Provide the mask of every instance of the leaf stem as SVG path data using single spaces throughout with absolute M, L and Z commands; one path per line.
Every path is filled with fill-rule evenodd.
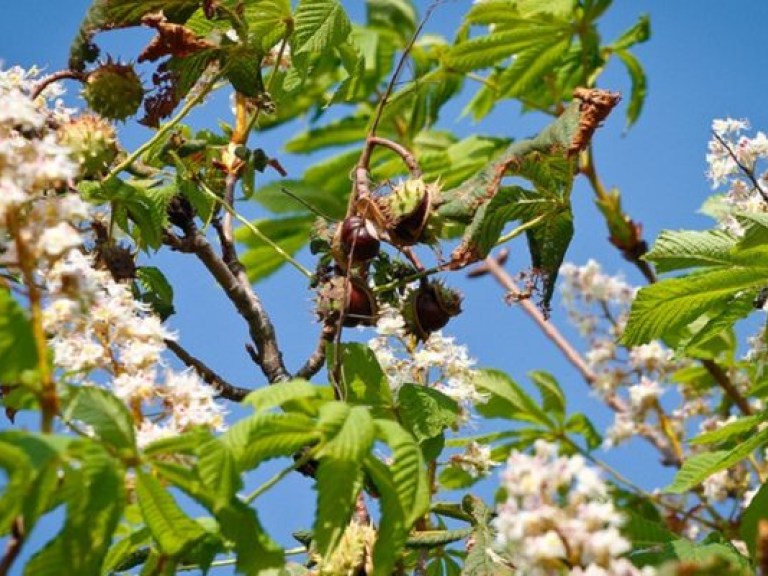
M 311 450 L 307 450 L 301 457 L 295 460 L 293 464 L 283 469 L 265 482 L 249 494 L 242 498 L 244 503 L 249 504 L 261 495 L 270 489 L 291 473 L 302 467 L 312 460 L 315 456 L 315 451 Z
M 553 215 L 550 213 L 544 213 L 517 227 L 508 233 L 500 237 L 495 244 L 495 246 L 501 245 L 513 239 L 526 231 L 535 227 L 548 218 Z

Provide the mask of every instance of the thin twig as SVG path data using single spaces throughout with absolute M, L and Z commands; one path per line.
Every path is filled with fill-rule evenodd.
M 721 366 L 717 364 L 714 360 L 708 359 L 701 359 L 701 363 L 722 389 L 729 396 L 744 415 L 750 415 L 754 412 L 748 402 L 731 381 Z
M 323 326 L 316 348 L 304 364 L 294 375 L 297 378 L 309 379 L 322 369 L 326 360 L 327 346 L 334 341 L 338 325 L 334 322 L 326 322 Z
M 278 346 L 274 327 L 260 299 L 253 290 L 244 270 L 228 266 L 216 252 L 205 236 L 194 229 L 188 237 L 180 238 L 167 230 L 163 239 L 165 244 L 178 251 L 195 254 L 213 276 L 249 327 L 249 333 L 258 353 L 259 365 L 270 383 L 289 380 L 290 376 L 283 363 L 282 354 Z
M 11 536 L 6 546 L 6 551 L 0 562 L 0 576 L 6 576 L 9 572 L 22 549 L 25 539 L 22 517 L 18 517 L 13 520 L 11 528 Z
M 408 168 L 412 178 L 416 179 L 422 177 L 422 171 L 414 155 L 406 148 L 400 144 L 386 138 L 375 136 L 370 136 L 369 141 L 372 145 L 376 145 L 388 148 L 400 156 Z
M 166 339 L 165 344 L 186 366 L 193 368 L 204 381 L 215 389 L 222 398 L 236 402 L 240 402 L 251 390 L 235 386 L 229 383 L 200 360 L 192 355 L 184 348 L 174 340 Z
M 547 320 L 535 304 L 527 298 L 520 298 L 518 302 L 523 311 L 531 318 L 548 338 L 553 342 L 566 358 L 577 370 L 590 388 L 594 388 L 597 381 L 597 376 L 579 353 L 551 322 Z M 679 467 L 681 463 L 680 459 L 673 449 L 665 435 L 655 429 L 649 428 L 642 431 L 642 436 L 657 448 L 662 455 L 663 463 Z M 484 267 L 513 298 L 522 295 L 514 281 L 498 263 L 493 257 L 489 256 L 484 260 Z M 620 413 L 628 412 L 628 408 L 621 398 L 614 394 L 604 396 L 605 404 L 615 412 Z
M 82 72 L 67 69 L 58 71 L 47 76 L 40 80 L 33 88 L 30 94 L 30 99 L 34 100 L 51 84 L 57 81 L 65 79 L 74 79 L 83 82 L 86 80 L 86 75 Z

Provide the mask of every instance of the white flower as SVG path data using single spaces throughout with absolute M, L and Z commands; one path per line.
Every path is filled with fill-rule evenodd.
M 80 233 L 69 224 L 65 222 L 61 222 L 50 228 L 46 228 L 38 240 L 38 249 L 47 256 L 56 257 L 82 244 L 82 239 Z

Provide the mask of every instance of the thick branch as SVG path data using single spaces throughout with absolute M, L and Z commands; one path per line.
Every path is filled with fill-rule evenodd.
M 240 402 L 250 391 L 250 390 L 232 385 L 225 380 L 200 360 L 192 355 L 174 340 L 167 339 L 164 344 L 187 366 L 193 368 L 204 381 L 215 389 L 222 398 L 236 402 Z
M 173 249 L 185 252 L 194 253 L 201 261 L 212 275 L 248 325 L 250 335 L 258 353 L 259 365 L 270 383 L 289 380 L 290 376 L 283 363 L 282 354 L 278 347 L 274 327 L 260 299 L 254 292 L 243 268 L 237 260 L 228 265 L 215 251 L 203 234 L 195 230 L 188 237 L 180 238 L 170 233 L 164 235 L 164 242 Z

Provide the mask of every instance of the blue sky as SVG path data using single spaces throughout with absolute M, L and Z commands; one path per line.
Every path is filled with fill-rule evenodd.
M 711 121 L 721 117 L 748 118 L 755 129 L 768 129 L 768 108 L 765 104 L 766 93 L 764 24 L 768 19 L 768 3 L 745 0 L 725 2 L 670 2 L 666 0 L 617 1 L 604 20 L 602 31 L 605 39 L 613 39 L 645 12 L 651 16 L 652 38 L 635 50 L 649 77 L 649 93 L 640 121 L 624 136 L 624 104 L 598 133 L 595 142 L 598 164 L 605 185 L 620 187 L 627 212 L 643 224 L 647 240 L 652 240 L 662 229 L 705 228 L 710 221 L 695 212 L 710 192 L 704 159 Z M 445 279 L 465 292 L 465 313 L 448 326 L 445 331 L 467 345 L 480 365 L 503 369 L 521 382 L 532 368 L 553 371 L 566 390 L 573 410 L 583 411 L 605 426 L 611 418 L 572 369 L 520 311 L 505 306 L 501 290 L 489 278 L 467 282 L 460 273 Z M 179 254 L 164 254 L 152 258 L 153 264 L 163 267 L 174 282 L 178 315 L 172 320 L 183 344 L 240 386 L 262 386 L 264 379 L 245 354 L 242 345 L 248 341 L 246 327 L 198 264 Z M 27 2 L 6 2 L 0 20 L 0 60 L 5 66 L 38 64 L 53 72 L 65 66 L 68 46 L 89 3 L 82 0 L 31 0 Z M 289 368 L 296 369 L 315 345 L 318 326 L 313 323 L 310 293 L 303 289 L 305 281 L 293 270 L 285 269 L 257 288 L 272 313 Z M 630 281 L 640 283 L 642 278 L 607 244 L 605 227 L 592 203 L 592 192 L 581 182 L 574 193 L 576 236 L 567 258 L 580 265 L 593 256 L 611 273 L 622 271 Z M 306 518 L 313 494 L 304 478 L 291 478 L 286 486 L 266 496 L 259 506 L 267 525 L 283 535 L 297 523 L 285 519 Z M 502 104 L 489 122 L 477 125 L 457 114 L 460 107 L 451 108 L 440 123 L 462 135 L 478 132 L 520 137 L 530 134 L 545 122 L 538 116 L 521 116 L 515 106 Z M 670 474 L 656 466 L 656 454 L 639 441 L 606 456 L 624 472 L 649 487 L 665 485 Z M 471 4 L 469 0 L 444 2 L 436 11 L 427 29 L 452 36 L 458 17 Z M 296 177 L 308 159 L 283 157 L 279 143 L 297 127 L 268 134 L 259 144 L 282 161 Z M 117 34 L 104 38 L 111 54 L 131 59 L 139 45 L 135 35 Z M 601 87 L 628 92 L 628 81 L 621 67 L 613 63 L 600 80 Z M 210 124 L 230 117 L 225 98 L 220 98 L 195 119 Z M 512 272 L 526 265 L 527 252 L 522 243 L 513 244 Z M 128 127 L 123 133 L 123 143 L 133 147 L 148 133 Z M 553 321 L 564 327 L 564 311 L 555 303 Z M 363 13 L 363 2 L 346 2 L 355 17 Z M 309 254 L 301 254 L 302 261 L 311 267 Z M 74 95 L 78 89 L 74 83 L 66 85 Z M 297 499 L 291 491 L 300 490 L 303 496 Z

